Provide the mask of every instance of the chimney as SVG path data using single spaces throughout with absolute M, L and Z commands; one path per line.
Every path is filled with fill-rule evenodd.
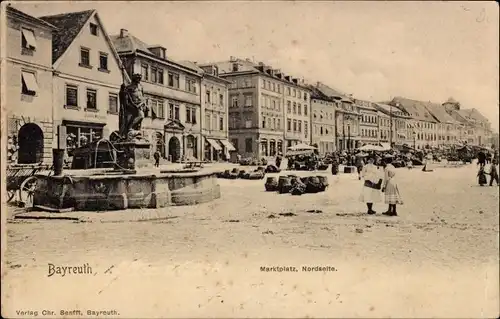
M 123 38 L 128 36 L 129 34 L 127 29 L 122 29 L 124 28 L 120 29 L 120 37 Z
M 230 62 L 236 62 L 237 60 L 235 56 L 230 56 Z

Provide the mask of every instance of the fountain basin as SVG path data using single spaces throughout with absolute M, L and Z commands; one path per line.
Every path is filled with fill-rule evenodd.
M 59 176 L 48 176 L 44 174 L 37 174 L 38 180 L 33 196 L 33 205 L 61 209 L 73 208 L 82 211 L 93 211 L 118 210 L 132 208 L 159 208 L 169 206 L 194 205 L 211 201 L 220 198 L 220 187 L 217 182 L 216 172 L 210 170 L 188 171 L 141 171 L 134 173 L 124 173 L 103 169 L 94 169 L 90 170 L 71 171 L 65 175 Z

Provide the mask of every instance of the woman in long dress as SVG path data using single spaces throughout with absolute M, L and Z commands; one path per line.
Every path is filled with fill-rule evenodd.
M 388 210 L 381 214 L 388 216 L 397 216 L 397 212 L 396 208 L 398 204 L 403 204 L 403 203 L 398 187 L 397 181 L 395 178 L 396 173 L 395 168 L 392 164 L 392 159 L 387 157 L 386 162 L 387 164 L 384 170 L 385 174 L 384 179 L 384 185 L 381 191 L 385 193 L 385 203 L 389 205 Z
M 381 178 L 379 169 L 374 165 L 374 158 L 370 157 L 367 164 L 362 169 L 361 176 L 364 180 L 362 191 L 360 197 L 360 201 L 366 203 L 368 209 L 367 214 L 371 215 L 377 213 L 373 209 L 373 204 L 380 202 L 381 198 L 381 192 L 380 192 L 382 180 Z

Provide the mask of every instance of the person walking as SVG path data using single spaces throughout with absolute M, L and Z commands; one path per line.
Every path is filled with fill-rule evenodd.
M 384 185 L 381 191 L 385 193 L 385 203 L 389 205 L 388 210 L 381 214 L 388 216 L 397 216 L 397 205 L 403 203 L 398 187 L 397 181 L 395 178 L 396 172 L 395 168 L 392 164 L 392 158 L 385 158 L 386 166 L 384 172 Z
M 481 186 L 483 186 L 487 184 L 487 179 L 485 170 L 484 166 L 480 165 L 480 167 L 477 175 L 478 179 L 478 184 Z
M 159 167 L 160 156 L 160 152 L 157 150 L 154 154 L 153 156 L 155 161 L 155 162 L 154 166 L 157 167 Z
M 363 158 L 361 156 L 357 156 L 359 157 L 356 157 L 356 166 L 358 174 L 358 179 L 361 180 L 362 176 L 363 167 L 364 165 Z
M 364 180 L 362 191 L 360 197 L 360 201 L 366 203 L 368 209 L 367 214 L 372 215 L 377 213 L 373 208 L 373 204 L 380 202 L 381 198 L 381 192 L 380 192 L 383 180 L 380 177 L 379 170 L 374 164 L 374 157 L 369 157 L 366 165 L 362 168 L 361 176 Z
M 495 180 L 497 184 L 498 187 L 499 183 L 499 177 L 497 169 L 498 161 L 495 157 L 494 159 L 492 159 L 490 171 L 489 176 L 490 174 L 490 181 L 489 186 L 493 186 L 493 181 Z

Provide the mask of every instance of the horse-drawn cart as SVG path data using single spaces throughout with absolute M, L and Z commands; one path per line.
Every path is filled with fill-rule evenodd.
M 7 179 L 6 183 L 7 189 L 7 202 L 11 202 L 15 198 L 17 193 L 18 197 L 16 201 L 19 203 L 23 203 L 25 206 L 29 206 L 33 199 L 33 194 L 37 180 L 35 174 L 43 172 L 51 173 L 52 169 L 51 165 L 45 164 L 12 164 L 7 166 Z

